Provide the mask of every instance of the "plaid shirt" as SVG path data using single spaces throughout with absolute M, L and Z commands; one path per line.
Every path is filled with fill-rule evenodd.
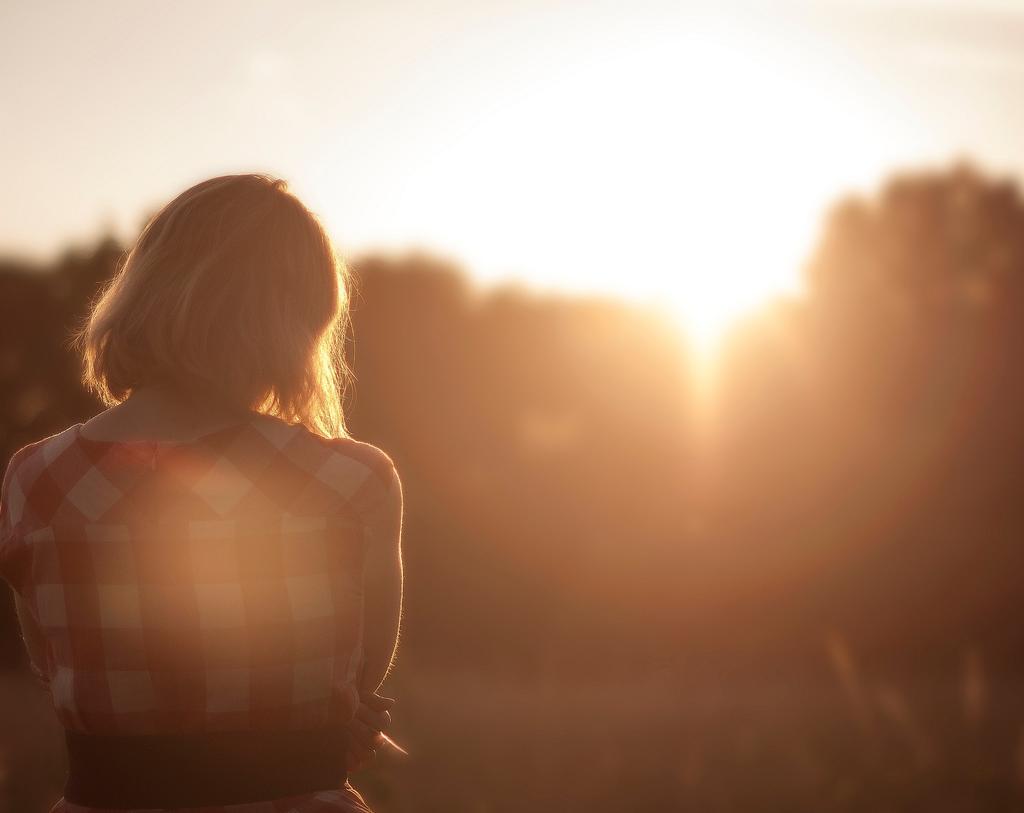
M 92 733 L 138 734 L 316 727 L 351 720 L 358 703 L 357 678 L 362 662 L 362 577 L 365 519 L 383 500 L 397 475 L 392 460 L 380 448 L 348 438 L 326 439 L 270 416 L 257 415 L 192 441 L 98 441 L 81 435 L 82 423 L 18 450 L 8 465 L 0 498 L 0 574 L 23 600 L 46 640 L 44 671 L 58 718 L 65 727 Z M 202 809 L 211 813 L 264 813 L 360 810 L 361 798 L 348 786 L 339 790 L 264 803 Z M 90 810 L 61 801 L 55 810 L 84 813 Z

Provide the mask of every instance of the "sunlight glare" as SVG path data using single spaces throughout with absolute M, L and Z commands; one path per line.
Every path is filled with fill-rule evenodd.
M 412 241 L 453 250 L 482 281 L 517 278 L 537 289 L 614 293 L 628 300 L 671 306 L 698 354 L 710 356 L 731 323 L 772 297 L 800 291 L 800 265 L 811 249 L 823 206 L 836 186 L 837 156 L 851 177 L 857 174 L 856 156 L 870 155 L 876 123 L 832 85 L 825 93 L 814 71 L 794 62 L 784 38 L 774 42 L 711 24 L 683 32 L 609 38 L 601 47 L 558 64 L 560 69 L 524 78 L 521 88 L 452 122 L 422 150 L 428 157 L 402 185 L 408 193 L 394 203 L 395 222 Z M 401 221 L 416 222 L 418 232 Z

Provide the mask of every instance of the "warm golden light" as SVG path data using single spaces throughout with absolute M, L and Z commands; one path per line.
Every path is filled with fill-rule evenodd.
M 809 252 L 824 204 L 839 186 L 870 178 L 879 142 L 874 120 L 856 107 L 868 92 L 847 76 L 837 82 L 820 66 L 798 61 L 790 54 L 798 33 L 768 35 L 709 20 L 683 30 L 612 33 L 596 38 L 591 51 L 560 55 L 557 64 L 532 59 L 512 93 L 437 113 L 448 123 L 425 133 L 418 144 L 419 166 L 401 178 L 402 196 L 394 201 L 395 221 L 417 221 L 416 228 L 403 230 L 408 241 L 447 246 L 481 277 L 516 276 L 539 288 L 607 292 L 671 307 L 697 351 L 709 356 L 729 324 L 775 295 L 798 291 L 801 262 Z M 338 176 L 335 187 L 320 189 L 328 219 L 344 234 L 350 191 Z M 337 164 L 352 135 L 339 129 L 335 157 L 317 157 L 321 165 Z M 887 125 L 886 138 L 893 139 L 901 128 Z
M 0 687 L 0 796 L 19 812 L 128 810 L 575 811 L 1024 810 L 1024 629 L 1021 625 L 1024 285 L 1024 0 L 521 0 L 353 3 L 335 0 L 52 3 L 0 1 L 0 151 L 6 206 L 0 221 Z
M 799 267 L 809 252 L 824 209 L 842 193 L 873 188 L 895 168 L 948 159 L 966 148 L 1013 168 L 1019 165 L 1020 126 L 1012 114 L 1016 50 L 999 57 L 998 25 L 980 40 L 954 44 L 954 18 L 936 12 L 922 29 L 912 12 L 844 4 L 644 3 L 627 13 L 613 4 L 527 3 L 479 13 L 458 2 L 420 14 L 394 15 L 371 9 L 297 19 L 283 5 L 261 22 L 274 36 L 262 39 L 235 27 L 229 6 L 208 11 L 207 25 L 224 33 L 214 46 L 198 28 L 181 41 L 153 28 L 129 3 L 121 22 L 151 59 L 131 72 L 91 59 L 89 36 L 60 38 L 42 12 L 24 14 L 34 36 L 19 38 L 5 53 L 13 66 L 29 59 L 69 60 L 83 69 L 79 88 L 45 71 L 27 72 L 11 90 L 22 103 L 49 100 L 4 137 L 11 157 L 62 147 L 52 140 L 73 115 L 83 156 L 71 176 L 57 165 L 14 160 L 4 177 L 19 204 L 0 225 L 0 242 L 30 252 L 108 225 L 124 242 L 135 236 L 143 212 L 190 180 L 230 171 L 264 169 L 286 178 L 322 217 L 347 255 L 415 246 L 456 259 L 481 282 L 521 280 L 538 289 L 602 293 L 671 305 L 692 342 L 708 357 L 731 322 L 776 294 L 799 290 Z M 83 111 L 144 103 L 147 129 L 115 128 Z M 92 31 L 94 16 L 84 7 L 67 20 L 67 31 Z M 174 72 L 163 71 L 182 51 L 203 56 Z M 210 97 L 190 92 L 195 82 L 212 88 Z M 126 163 L 146 171 L 124 173 Z

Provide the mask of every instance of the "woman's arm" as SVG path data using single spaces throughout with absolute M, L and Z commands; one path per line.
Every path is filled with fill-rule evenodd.
M 367 518 L 365 529 L 367 546 L 364 575 L 364 634 L 363 638 L 364 664 L 359 691 L 367 694 L 376 692 L 390 671 L 398 644 L 402 608 L 403 568 L 401 553 L 401 536 L 403 517 L 403 495 L 401 482 L 393 465 L 385 496 L 372 515 Z
M 18 465 L 29 447 L 23 447 L 9 459 L 0 479 L 0 571 L 4 571 L 8 553 L 14 550 L 16 545 L 14 536 L 24 502 L 24 489 L 19 483 L 17 487 L 23 496 L 14 503 L 10 498 L 11 490 L 15 487 L 18 476 Z M 48 684 L 48 650 L 45 638 L 25 600 L 10 580 L 0 573 L 0 589 L 4 589 L 2 585 L 2 581 L 8 581 L 11 585 L 18 620 L 32 670 L 43 683 Z M 16 513 L 13 506 L 17 506 Z
M 15 591 L 14 596 L 16 609 L 31 668 L 34 673 L 43 683 L 48 685 L 49 679 L 47 672 L 47 645 L 43 634 L 23 598 Z

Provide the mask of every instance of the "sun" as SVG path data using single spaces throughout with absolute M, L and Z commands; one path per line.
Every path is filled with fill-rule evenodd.
M 547 67 L 539 57 L 524 68 L 514 91 L 490 97 L 487 104 L 437 111 L 452 118 L 445 128 L 417 135 L 417 170 L 402 177 L 402 193 L 389 214 L 408 242 L 436 246 L 463 260 L 468 270 L 483 281 L 512 278 L 541 289 L 613 294 L 671 309 L 696 352 L 711 357 L 731 325 L 772 298 L 801 290 L 800 269 L 812 247 L 824 203 L 834 195 L 837 165 L 869 137 L 859 107 L 819 83 L 814 71 L 792 61 L 792 53 L 766 40 L 710 25 L 660 34 L 645 31 L 643 36 L 610 36 L 591 52 L 575 54 Z

